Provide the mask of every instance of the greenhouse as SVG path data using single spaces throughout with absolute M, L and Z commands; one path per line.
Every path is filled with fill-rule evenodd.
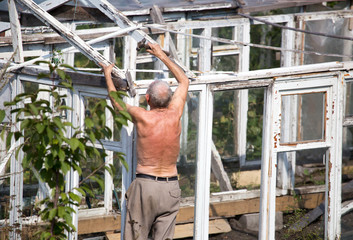
M 31 136 L 31 132 L 19 124 L 16 111 L 10 111 L 20 104 L 8 105 L 19 94 L 36 94 L 35 98 L 47 102 L 52 109 L 60 109 L 55 116 L 72 124 L 72 128 L 66 131 L 66 137 L 76 136 L 75 131 L 91 122 L 93 127 L 98 127 L 100 119 L 94 115 L 101 100 L 106 100 L 108 108 L 112 106 L 107 94 L 107 87 L 99 63 L 116 63 L 113 72 L 126 94 L 124 102 L 147 109 L 146 94 L 148 85 L 156 79 L 166 80 L 175 91 L 177 82 L 164 64 L 141 47 L 141 41 L 157 42 L 185 72 L 191 82 L 182 118 L 182 128 L 177 166 L 181 194 L 181 206 L 176 221 L 175 239 L 220 239 L 237 236 L 241 239 L 306 239 L 353 239 L 353 1 L 221 0 L 146 1 L 106 0 L 58 1 L 0 0 L 0 108 L 5 114 L 0 127 L 0 239 L 37 239 L 33 236 L 44 224 L 38 215 L 41 201 L 51 194 L 50 188 L 32 164 L 23 164 L 28 156 L 17 148 L 27 142 L 10 133 L 20 129 L 25 139 Z M 91 144 L 104 158 L 91 156 L 80 162 L 81 172 L 70 165 L 66 172 L 64 192 L 72 192 L 83 182 L 87 183 L 86 196 L 72 207 L 71 219 L 76 231 L 67 233 L 67 239 L 120 239 L 126 214 L 125 193 L 135 177 L 136 167 L 136 131 L 131 121 L 116 122 L 116 116 L 107 108 L 104 113 L 105 126 L 111 129 L 111 133 Z M 60 84 L 64 78 L 72 79 L 72 87 Z M 64 68 L 53 73 L 50 63 Z M 97 182 L 88 180 L 93 173 L 97 174 Z M 104 166 L 112 166 L 113 174 Z

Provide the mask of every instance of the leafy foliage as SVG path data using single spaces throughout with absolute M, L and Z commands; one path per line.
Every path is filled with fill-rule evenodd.
M 106 153 L 95 148 L 95 144 L 103 139 L 110 139 L 113 133 L 106 124 L 106 110 L 110 111 L 119 128 L 127 124 L 127 120 L 132 120 L 126 111 L 118 113 L 103 100 L 99 101 L 91 112 L 91 118 L 85 117 L 84 126 L 77 128 L 61 114 L 73 109 L 63 104 L 67 95 L 60 92 L 58 87 L 52 85 L 51 89 L 38 89 L 30 93 L 23 93 L 16 96 L 13 101 L 4 103 L 4 107 L 13 107 L 11 113 L 16 115 L 14 121 L 19 123 L 19 129 L 9 133 L 6 138 L 6 146 L 8 150 L 12 139 L 21 143 L 16 150 L 16 159 L 22 150 L 24 154 L 22 164 L 24 168 L 34 168 L 39 174 L 40 180 L 47 183 L 50 189 L 50 195 L 40 202 L 41 208 L 39 215 L 43 221 L 48 223 L 45 230 L 38 233 L 41 239 L 67 239 L 65 231 L 69 232 L 76 231 L 75 227 L 72 222 L 71 214 L 75 212 L 72 206 L 78 206 L 84 196 L 91 193 L 90 188 L 84 183 L 88 180 L 97 182 L 100 186 L 104 187 L 102 179 L 94 174 L 100 169 L 106 169 L 113 175 L 114 169 L 104 163 L 82 180 L 78 186 L 71 191 L 65 191 L 65 175 L 72 169 L 82 174 L 81 164 L 89 158 L 97 158 L 104 159 Z M 61 80 L 59 87 L 73 90 L 70 76 L 64 71 L 63 67 L 73 69 L 69 66 L 62 63 L 59 57 L 50 62 L 44 61 L 40 62 L 48 64 L 50 70 L 49 74 L 43 73 L 39 74 L 37 78 L 52 78 L 57 75 Z M 123 92 L 118 92 L 113 96 L 120 104 L 125 105 L 122 100 Z M 38 98 L 43 93 L 50 95 L 50 100 Z M 0 123 L 5 118 L 5 111 L 0 109 Z M 119 159 L 127 167 L 122 154 L 117 154 Z

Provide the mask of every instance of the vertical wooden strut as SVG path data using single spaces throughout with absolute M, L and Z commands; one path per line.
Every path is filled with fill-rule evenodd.
M 17 1 L 25 6 L 39 19 L 48 26 L 54 30 L 61 36 L 78 49 L 86 56 L 97 64 L 102 63 L 106 65 L 111 65 L 112 63 L 96 50 L 89 45 L 76 34 L 70 30 L 52 16 L 31 0 L 15 0 Z M 119 79 L 119 86 L 122 86 L 122 89 L 129 90 L 131 96 L 135 96 L 136 92 L 131 81 L 130 83 L 126 77 L 125 72 L 119 69 L 118 67 L 114 66 L 112 73 Z M 126 85 L 124 79 L 126 79 L 128 85 L 126 89 L 124 89 L 124 85 Z
M 23 50 L 22 42 L 21 27 L 19 22 L 18 15 L 15 4 L 15 0 L 8 0 L 9 15 L 10 21 L 11 31 L 13 42 L 13 47 L 15 54 L 14 58 L 15 62 L 22 62 L 24 61 Z

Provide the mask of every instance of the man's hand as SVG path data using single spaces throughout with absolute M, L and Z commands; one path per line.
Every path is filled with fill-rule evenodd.
M 112 70 L 114 66 L 114 64 L 112 64 L 108 66 L 102 63 L 100 63 L 98 64 L 102 67 L 105 77 L 110 76 L 111 76 Z
M 146 48 L 146 51 L 155 56 L 161 59 L 161 57 L 165 57 L 167 56 L 161 48 L 159 44 L 154 44 L 147 42 L 148 48 Z

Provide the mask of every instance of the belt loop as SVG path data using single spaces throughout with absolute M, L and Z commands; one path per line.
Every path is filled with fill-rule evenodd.
M 155 181 L 158 181 L 158 177 L 156 175 L 155 177 Z
M 167 184 L 169 181 L 169 177 L 166 177 Z

